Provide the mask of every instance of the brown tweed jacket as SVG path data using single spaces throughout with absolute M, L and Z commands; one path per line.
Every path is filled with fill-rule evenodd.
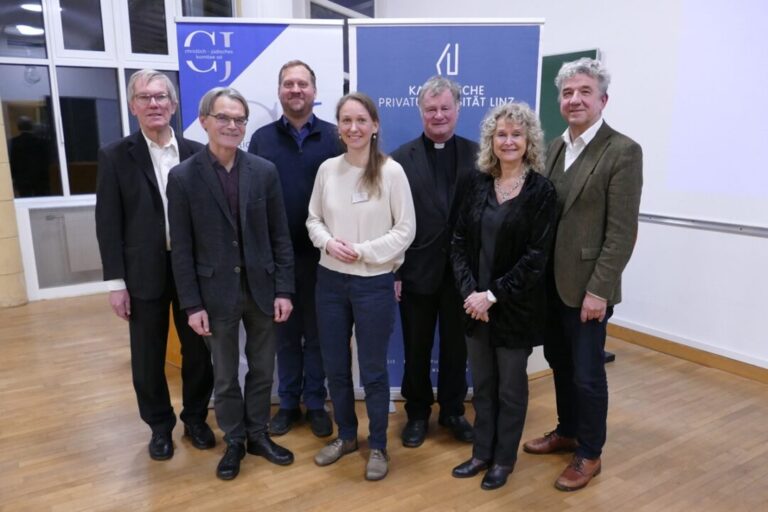
M 584 154 L 563 207 L 554 244 L 554 269 L 556 286 L 562 302 L 571 307 L 581 307 L 586 291 L 608 300 L 609 306 L 621 302 L 621 275 L 632 253 L 636 241 L 642 184 L 642 149 L 636 142 L 604 124 L 584 150 Z M 565 150 L 565 143 L 560 137 L 549 145 L 544 175 L 550 177 L 561 152 Z

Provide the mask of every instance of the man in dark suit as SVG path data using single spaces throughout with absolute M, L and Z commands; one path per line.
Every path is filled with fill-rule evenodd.
M 472 428 L 464 417 L 464 400 L 467 392 L 466 371 L 467 352 L 464 337 L 462 300 L 456 287 L 449 261 L 449 248 L 461 198 L 475 169 L 474 163 L 478 148 L 474 142 L 454 134 L 460 103 L 460 86 L 454 82 L 441 76 L 434 76 L 425 82 L 419 91 L 418 102 L 424 129 L 422 135 L 396 149 L 391 156 L 402 165 L 408 178 L 415 206 L 417 230 L 415 240 L 407 251 L 395 285 L 399 301 L 403 332 L 405 363 L 401 392 L 406 401 L 407 422 L 401 436 L 404 447 L 419 447 L 427 435 L 429 418 L 434 400 L 431 379 L 431 357 L 436 325 L 439 329 L 439 364 L 437 400 L 440 406 L 439 423 L 449 428 L 457 439 L 466 442 L 473 442 Z
M 323 161 L 342 153 L 336 126 L 315 116 L 313 110 L 316 93 L 316 75 L 307 63 L 293 59 L 282 66 L 278 76 L 278 95 L 283 111 L 281 118 L 258 129 L 251 138 L 248 151 L 269 160 L 275 164 L 279 173 L 294 251 L 296 284 L 296 292 L 293 298 L 294 311 L 288 321 L 277 326 L 277 354 L 280 406 L 270 423 L 270 434 L 279 435 L 287 433 L 302 417 L 300 406 L 302 398 L 306 407 L 306 417 L 314 434 L 321 438 L 332 434 L 332 422 L 325 408 L 327 393 L 317 328 L 315 305 L 315 287 L 319 253 L 310 240 L 305 224 L 308 216 L 308 206 L 318 168 Z
M 548 278 L 549 299 L 547 332 L 544 347 L 545 356 L 553 371 L 558 415 L 557 429 L 524 444 L 524 451 L 536 454 L 575 450 L 573 459 L 555 482 L 555 488 L 566 491 L 579 490 L 601 471 L 601 453 L 605 443 L 608 405 L 608 392 L 604 361 L 606 327 L 614 306 L 621 301 L 621 275 L 630 258 L 636 240 L 642 183 L 642 149 L 636 142 L 609 127 L 601 117 L 608 98 L 609 75 L 599 61 L 586 58 L 562 65 L 555 82 L 559 90 L 560 110 L 569 127 L 561 137 L 552 142 L 548 150 L 545 173 L 555 185 L 558 197 L 559 221 Z
M 207 133 L 209 142 L 205 149 L 173 169 L 168 181 L 169 221 L 171 230 L 173 271 L 178 287 L 180 306 L 187 311 L 189 325 L 206 340 L 213 358 L 215 389 L 214 406 L 218 423 L 225 435 L 227 449 L 217 468 L 217 476 L 223 480 L 235 479 L 246 451 L 264 457 L 276 464 L 285 465 L 293 463 L 293 453 L 271 441 L 267 431 L 275 353 L 274 322 L 286 322 L 292 310 L 290 295 L 294 292 L 294 268 L 291 242 L 278 173 L 273 163 L 238 149 L 243 139 L 249 112 L 247 102 L 239 92 L 230 88 L 215 88 L 204 95 L 200 103 L 199 121 Z M 245 348 L 248 368 L 244 397 L 239 384 L 239 325 L 242 320 L 246 333 Z
M 130 110 L 139 122 L 140 131 L 99 150 L 96 213 L 96 227 L 104 274 L 110 290 L 109 301 L 115 313 L 129 323 L 132 374 L 141 417 L 153 430 L 148 452 L 155 461 L 169 459 L 173 454 L 172 432 L 176 419 L 171 403 L 164 370 L 169 323 L 169 305 L 173 304 L 174 321 L 181 345 L 183 410 L 180 418 L 185 424 L 184 433 L 198 449 L 214 447 L 215 437 L 206 420 L 213 382 L 210 354 L 203 341 L 187 324 L 185 314 L 180 311 L 170 261 L 165 185 L 170 168 L 201 150 L 202 145 L 175 135 L 169 123 L 178 105 L 176 90 L 166 75 L 155 70 L 141 70 L 131 76 L 127 89 Z

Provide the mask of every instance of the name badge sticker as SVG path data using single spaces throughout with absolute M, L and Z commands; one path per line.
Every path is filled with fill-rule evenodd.
M 368 201 L 369 199 L 369 195 L 367 191 L 355 191 L 352 195 L 352 203 L 354 204 Z

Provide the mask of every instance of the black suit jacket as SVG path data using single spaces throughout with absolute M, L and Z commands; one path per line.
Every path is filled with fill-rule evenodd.
M 221 184 L 211 163 L 206 149 L 171 170 L 167 188 L 172 246 L 173 268 L 181 309 L 203 306 L 211 315 L 228 314 L 237 304 L 241 283 L 240 272 L 245 271 L 247 280 L 253 299 L 264 313 L 270 315 L 274 314 L 274 299 L 278 294 L 285 295 L 294 293 L 294 267 L 292 246 L 278 173 L 274 164 L 260 157 L 238 150 L 239 170 L 239 211 L 242 234 L 242 249 L 238 243 L 237 222 L 231 215 Z
M 421 294 L 432 294 L 438 289 L 444 278 L 448 261 L 451 238 L 462 198 L 476 172 L 475 163 L 478 148 L 477 143 L 456 135 L 457 171 L 453 196 L 448 213 L 441 209 L 436 200 L 435 187 L 422 137 L 421 136 L 401 146 L 391 154 L 392 158 L 402 165 L 408 178 L 415 208 L 416 220 L 416 235 L 414 241 L 406 252 L 404 262 L 398 272 L 398 276 L 402 281 L 404 290 Z
M 146 140 L 140 131 L 100 149 L 98 155 L 97 201 L 95 210 L 97 235 L 102 262 L 104 280 L 124 279 L 130 295 L 143 300 L 151 300 L 159 298 L 165 289 L 167 269 L 165 215 L 159 188 Z M 202 148 L 201 144 L 177 136 L 180 160 L 184 161 Z

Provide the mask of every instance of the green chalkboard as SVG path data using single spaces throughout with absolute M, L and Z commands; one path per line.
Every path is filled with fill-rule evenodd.
M 599 51 L 595 49 L 576 52 L 544 56 L 542 66 L 540 101 L 540 107 L 539 112 L 545 140 L 547 145 L 555 138 L 561 135 L 565 130 L 567 126 L 559 112 L 558 91 L 553 81 L 563 63 L 572 61 L 583 57 L 598 58 Z

